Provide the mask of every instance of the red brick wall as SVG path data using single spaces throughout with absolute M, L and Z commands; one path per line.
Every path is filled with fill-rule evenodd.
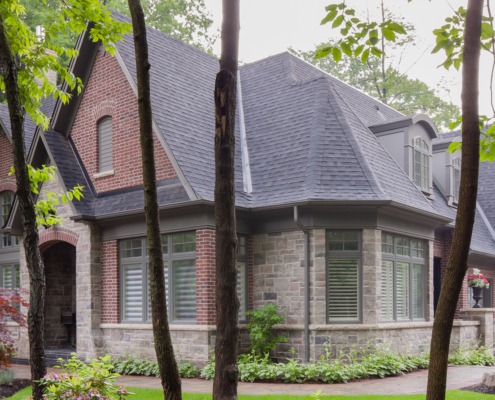
M 119 65 L 116 59 L 106 52 L 98 52 L 96 59 L 71 131 L 72 137 L 90 177 L 98 173 L 97 121 L 106 115 L 112 116 L 112 131 L 113 165 L 114 175 L 100 178 L 93 178 L 93 183 L 97 191 L 102 192 L 142 184 L 142 177 L 141 156 L 139 140 L 139 125 L 137 99 Z M 176 173 L 161 144 L 155 136 L 155 157 L 157 169 L 157 180 L 163 180 L 176 177 Z
M 5 190 L 16 192 L 16 187 L 14 178 L 8 176 L 10 168 L 13 164 L 13 159 L 12 148 L 10 142 L 4 133 L 0 130 L 0 192 L 7 191 Z
M 215 324 L 216 313 L 215 310 L 215 233 L 214 229 L 200 229 L 196 231 L 196 320 L 197 325 L 206 325 Z
M 119 283 L 118 242 L 115 240 L 102 242 L 102 323 L 119 323 Z

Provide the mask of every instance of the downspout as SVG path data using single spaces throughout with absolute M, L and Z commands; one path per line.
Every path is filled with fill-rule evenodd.
M 309 288 L 310 278 L 310 237 L 308 228 L 301 222 L 299 214 L 298 206 L 294 206 L 294 222 L 305 235 L 304 248 L 304 335 L 303 339 L 304 349 L 304 357 L 303 361 L 307 364 L 310 360 L 310 339 L 309 324 L 310 302 L 310 292 Z

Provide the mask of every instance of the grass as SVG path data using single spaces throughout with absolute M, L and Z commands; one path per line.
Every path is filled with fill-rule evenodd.
M 358 396 L 336 395 L 320 395 L 319 400 L 377 400 L 381 399 L 388 400 L 424 400 L 426 395 L 366 395 Z M 130 400 L 163 400 L 163 392 L 155 389 L 129 388 L 127 389 L 135 394 L 127 398 Z M 454 390 L 447 392 L 446 400 L 493 400 L 493 395 L 488 395 L 471 392 Z M 239 395 L 239 400 L 315 400 L 308 392 L 308 396 L 272 395 L 263 395 L 259 396 L 251 395 Z M 211 400 L 211 394 L 184 393 L 183 400 Z M 27 400 L 31 393 L 31 388 L 29 387 L 20 391 L 13 396 L 5 400 Z

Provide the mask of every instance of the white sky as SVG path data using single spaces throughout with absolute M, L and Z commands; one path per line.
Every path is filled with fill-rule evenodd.
M 334 30 L 328 25 L 321 26 L 320 21 L 326 15 L 325 8 L 333 0 L 241 0 L 240 60 L 245 63 L 255 61 L 268 56 L 282 52 L 291 47 L 300 50 L 312 50 L 318 44 L 338 35 L 338 31 Z M 430 54 L 434 44 L 433 29 L 440 27 L 444 22 L 445 18 L 453 14 L 452 10 L 466 4 L 466 0 L 413 0 L 410 4 L 405 0 L 385 0 L 385 5 L 397 15 L 403 16 L 406 20 L 415 26 L 417 39 L 415 47 L 411 45 L 406 51 L 403 58 L 401 71 L 407 69 L 409 77 L 421 79 L 433 88 L 442 82 L 451 92 L 443 94 L 446 99 L 460 105 L 460 71 L 447 71 L 436 66 L 444 59 L 439 55 Z M 480 112 L 490 115 L 489 75 L 491 66 L 491 59 L 486 55 L 481 61 L 480 90 Z M 379 10 L 379 0 L 348 0 L 349 5 L 365 13 L 372 15 Z M 206 6 L 213 16 L 215 27 L 219 29 L 221 24 L 221 0 L 205 0 Z M 220 41 L 217 41 L 216 53 L 220 54 Z

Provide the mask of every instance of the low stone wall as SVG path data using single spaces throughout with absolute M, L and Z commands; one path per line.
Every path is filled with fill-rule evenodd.
M 148 324 L 101 324 L 101 330 L 102 334 L 100 342 L 101 346 L 98 350 L 98 355 L 108 354 L 115 356 L 134 356 L 142 358 L 155 358 L 155 351 L 153 341 L 152 325 Z M 182 325 L 178 326 L 171 325 L 170 328 L 173 345 L 177 360 L 190 361 L 199 366 L 205 365 L 209 358 L 210 354 L 214 349 L 215 337 L 215 327 L 207 326 Z
M 367 348 L 371 349 L 375 346 L 385 346 L 392 351 L 416 355 L 425 352 L 429 352 L 433 322 L 412 322 L 405 323 L 362 325 L 310 325 L 310 357 L 312 362 L 328 352 L 334 357 L 340 354 L 347 354 L 358 349 Z M 302 360 L 304 353 L 304 343 L 303 326 L 279 326 L 277 332 L 290 338 L 288 343 L 279 345 L 276 352 L 275 357 L 282 361 L 291 357 Z M 451 337 L 450 352 L 460 347 L 468 347 L 477 345 L 480 334 L 480 323 L 476 321 L 455 321 Z M 242 334 L 243 342 L 242 348 L 247 348 L 247 334 Z

